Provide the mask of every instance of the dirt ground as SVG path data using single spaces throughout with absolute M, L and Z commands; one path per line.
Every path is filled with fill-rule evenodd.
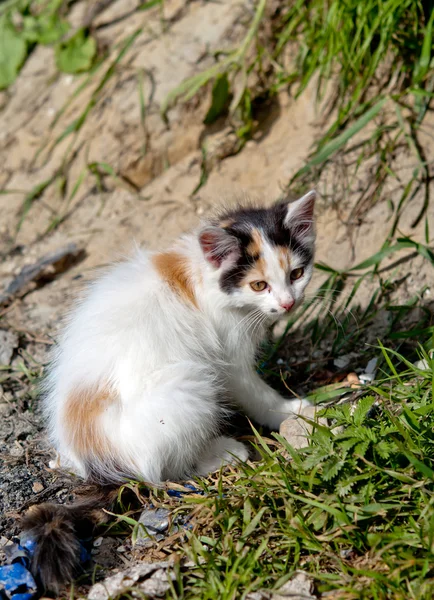
M 158 10 L 134 12 L 136 1 L 118 0 L 100 13 L 93 22 L 99 46 L 109 48 L 109 56 L 88 86 L 69 103 L 59 118 L 54 120 L 81 81 L 56 71 L 51 49 L 37 46 L 11 89 L 0 93 L 1 188 L 19 192 L 0 195 L 0 291 L 4 291 L 21 269 L 73 242 L 83 253 L 70 267 L 41 280 L 38 285 L 0 311 L 0 363 L 14 366 L 14 377 L 0 379 L 0 448 L 2 463 L 0 470 L 0 532 L 3 542 L 19 532 L 15 517 L 29 504 L 50 498 L 66 501 L 75 482 L 48 470 L 49 450 L 45 442 L 36 384 L 40 371 L 70 303 L 96 269 L 131 251 L 135 243 L 157 249 L 193 226 L 212 209 L 246 194 L 269 204 L 277 199 L 295 171 L 305 163 L 313 144 L 325 128 L 313 88 L 296 100 L 284 91 L 260 113 L 254 138 L 236 155 L 236 138 L 223 121 L 207 128 L 202 122 L 209 105 L 209 93 L 170 110 L 168 125 L 159 114 L 167 93 L 189 76 L 212 64 L 212 52 L 234 46 L 243 36 L 252 13 L 252 2 L 227 0 L 221 2 L 166 0 L 164 24 Z M 378 204 L 356 223 L 348 222 L 357 193 L 358 181 L 353 181 L 344 204 L 330 203 L 330 197 L 319 199 L 317 260 L 344 270 L 378 252 L 391 226 L 391 211 L 386 201 Z M 430 303 L 434 280 L 432 269 L 418 256 L 396 265 L 396 257 L 386 261 L 396 297 L 402 304 L 426 286 L 426 303 Z M 116 58 L 118 44 L 142 28 L 101 93 L 79 132 L 53 143 L 82 112 L 108 65 Z M 33 201 L 17 235 L 16 230 L 25 191 L 59 173 L 65 177 L 66 195 L 61 195 L 57 181 Z M 410 227 L 424 199 L 416 195 L 402 217 L 400 224 L 401 232 L 423 242 L 424 226 Z M 99 181 L 88 172 L 74 196 L 72 192 L 87 164 L 99 162 L 112 166 L 117 178 L 104 173 Z M 122 563 L 115 549 L 120 543 L 108 540 L 100 551 L 100 560 L 110 567 Z M 71 20 L 77 27 L 87 15 L 88 3 L 81 1 L 73 4 Z M 141 121 L 137 76 L 142 71 L 147 112 L 145 122 Z M 204 144 L 210 172 L 205 184 L 195 193 L 200 179 Z M 367 283 L 358 290 L 357 303 L 366 304 L 372 291 Z M 45 232 L 54 218 L 60 215 L 64 219 L 53 231 Z M 428 218 L 434 231 L 434 214 Z M 318 273 L 312 291 L 322 278 Z

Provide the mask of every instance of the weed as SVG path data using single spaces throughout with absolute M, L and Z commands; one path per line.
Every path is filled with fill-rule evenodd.
M 173 592 L 175 598 L 235 598 L 263 588 L 278 588 L 300 568 L 312 574 L 318 593 L 334 591 L 334 598 L 373 598 L 384 599 L 431 598 L 434 590 L 434 519 L 434 472 L 431 467 L 434 456 L 434 406 L 432 396 L 434 377 L 434 362 L 422 346 L 419 350 L 427 368 L 417 368 L 401 355 L 381 347 L 384 364 L 379 382 L 361 398 L 354 412 L 347 403 L 326 408 L 319 415 L 329 421 L 330 427 L 317 424 L 306 447 L 297 451 L 276 433 L 277 444 L 267 443 L 256 431 L 256 446 L 261 455 L 261 463 L 243 465 L 240 470 L 230 469 L 221 474 L 216 482 L 201 482 L 206 495 L 187 499 L 180 511 L 194 511 L 196 525 L 183 550 L 196 567 L 179 574 L 180 584 Z
M 8 2 L 4 2 L 0 8 L 0 89 L 8 87 L 14 80 L 29 54 L 37 44 L 48 45 L 54 45 L 57 67 L 62 71 L 70 73 L 76 73 L 90 69 L 96 56 L 97 49 L 95 40 L 86 29 L 80 29 L 65 39 L 70 28 L 70 24 L 64 17 L 65 0 L 12 0 Z
M 216 55 L 216 63 L 206 70 L 185 81 L 168 95 L 162 109 L 165 116 L 171 104 L 179 100 L 187 101 L 209 82 L 213 82 L 212 102 L 204 123 L 209 123 L 226 111 L 239 136 L 246 140 L 254 130 L 255 103 L 286 88 L 297 97 L 301 96 L 309 85 L 315 84 L 325 122 L 329 121 L 328 129 L 317 142 L 306 165 L 293 175 L 287 187 L 304 188 L 318 182 L 326 167 L 334 169 L 332 162 L 339 158 L 347 173 L 347 177 L 337 176 L 330 191 L 324 180 L 320 190 L 325 198 L 333 195 L 336 202 L 347 196 L 349 182 L 353 181 L 362 165 L 370 166 L 373 157 L 378 157 L 366 178 L 365 188 L 357 191 L 359 198 L 351 216 L 363 215 L 369 207 L 380 199 L 391 184 L 400 186 L 401 194 L 394 206 L 395 217 L 390 236 L 395 233 L 399 219 L 406 205 L 422 189 L 424 196 L 423 206 L 412 224 L 416 226 L 427 213 L 429 202 L 429 173 L 424 149 L 419 139 L 434 87 L 434 77 L 432 69 L 432 33 L 434 14 L 431 4 L 406 0 L 371 0 L 361 6 L 357 0 L 331 0 L 325 4 L 320 0 L 286 0 L 273 9 L 272 3 L 260 0 L 249 30 L 239 49 Z M 392 169 L 398 151 L 404 151 L 416 161 L 416 167 L 407 178 Z M 229 108 L 226 103 L 232 97 Z

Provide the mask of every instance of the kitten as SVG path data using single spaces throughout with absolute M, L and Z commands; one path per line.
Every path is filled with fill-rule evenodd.
M 88 293 L 71 315 L 48 377 L 45 405 L 52 442 L 60 454 L 60 465 L 88 479 L 102 483 L 123 481 L 132 477 L 156 484 L 166 480 L 177 480 L 214 471 L 223 464 L 248 459 L 248 449 L 243 443 L 219 434 L 220 426 L 230 413 L 229 402 L 234 403 L 256 421 L 275 430 L 287 416 L 297 414 L 306 401 L 283 398 L 260 378 L 255 369 L 255 354 L 270 325 L 300 305 L 312 274 L 315 234 L 313 213 L 315 196 L 313 190 L 295 202 L 281 202 L 269 208 L 237 208 L 205 223 L 195 232 L 183 237 L 169 250 L 158 253 L 138 251 L 133 258 L 114 267 L 92 285 Z

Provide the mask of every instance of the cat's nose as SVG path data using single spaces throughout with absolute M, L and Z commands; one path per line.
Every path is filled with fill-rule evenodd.
M 295 302 L 296 301 L 293 300 L 283 303 L 280 304 L 281 307 L 288 312 L 291 310 L 295 303 Z

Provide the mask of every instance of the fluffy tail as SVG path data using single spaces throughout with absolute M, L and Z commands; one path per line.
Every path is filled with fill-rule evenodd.
M 60 505 L 52 503 L 47 503 L 32 506 L 23 517 L 21 525 L 26 534 L 33 541 L 34 551 L 32 557 L 31 568 L 33 575 L 39 580 L 46 591 L 57 592 L 62 585 L 72 580 L 75 574 L 79 571 L 81 550 L 80 539 L 86 539 L 91 538 L 97 525 L 107 522 L 109 516 L 101 509 L 111 506 L 117 496 L 117 490 L 112 488 L 100 488 L 71 505 Z

